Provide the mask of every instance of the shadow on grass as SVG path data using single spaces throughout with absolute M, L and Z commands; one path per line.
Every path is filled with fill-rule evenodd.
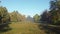
M 6 32 L 12 30 L 12 28 L 8 27 L 3 28 L 1 29 L 0 27 L 0 33 Z
M 46 34 L 60 34 L 60 28 L 57 28 L 53 27 L 55 28 L 46 26 L 40 25 L 38 26 L 40 30 L 44 30 Z

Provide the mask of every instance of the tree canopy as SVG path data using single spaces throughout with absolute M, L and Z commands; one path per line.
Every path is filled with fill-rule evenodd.
M 4 27 L 8 27 L 9 29 L 8 25 L 9 27 L 10 18 L 9 14 L 6 8 L 7 7 L 2 7 L 1 5 L 0 10 L 0 30 L 4 29 Z
M 53 0 L 51 0 L 50 3 L 50 11 L 46 12 L 45 10 L 44 12 L 41 16 L 41 20 L 40 18 L 41 21 L 46 21 L 47 23 L 59 25 L 60 23 L 59 24 L 60 20 L 60 15 L 59 17 L 60 13 L 60 1 L 56 0 L 51 1 Z

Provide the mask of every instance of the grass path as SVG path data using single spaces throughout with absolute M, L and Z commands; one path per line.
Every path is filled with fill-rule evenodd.
M 0 33 L 3 34 L 45 34 L 44 31 L 43 31 L 38 28 L 38 24 L 34 23 L 26 22 L 18 22 L 14 23 L 14 21 L 11 25 L 10 23 L 10 28 L 11 26 L 12 30 L 6 32 Z

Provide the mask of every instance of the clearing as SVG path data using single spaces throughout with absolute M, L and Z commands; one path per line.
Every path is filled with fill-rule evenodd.
M 10 25 L 10 26 L 12 29 L 8 31 L 0 33 L 1 34 L 45 34 L 45 32 L 44 31 L 39 29 L 38 26 L 38 24 L 37 23 L 27 22 L 12 22 Z

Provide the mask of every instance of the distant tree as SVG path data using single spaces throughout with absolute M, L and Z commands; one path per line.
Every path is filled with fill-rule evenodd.
M 15 20 L 15 22 L 22 21 L 25 19 L 25 16 L 21 15 L 18 11 L 12 11 L 14 12 L 10 13 L 11 22 L 12 20 L 14 22 Z
M 34 22 L 39 22 L 40 16 L 37 14 L 33 16 Z
M 21 21 L 25 21 L 26 19 L 25 15 L 22 15 Z
M 33 18 L 31 16 L 27 16 L 26 19 L 28 21 L 33 22 Z
M 11 13 L 10 14 L 11 21 L 17 21 L 17 14 L 15 11 Z

